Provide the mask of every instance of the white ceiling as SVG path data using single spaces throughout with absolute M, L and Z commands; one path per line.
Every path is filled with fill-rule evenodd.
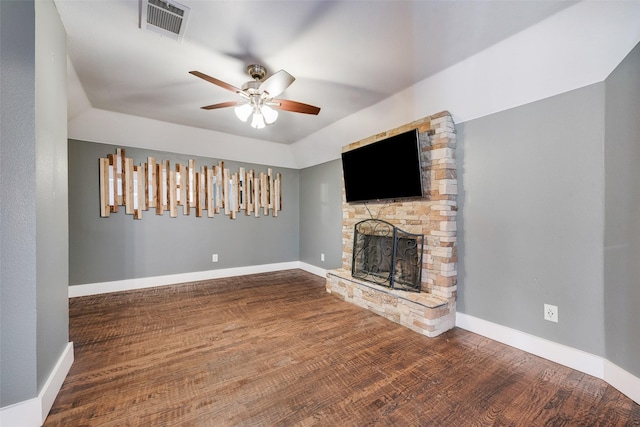
M 179 42 L 139 28 L 139 0 L 54 0 L 68 35 L 68 53 L 71 62 L 69 96 L 70 119 L 90 107 L 257 139 L 288 144 L 296 142 L 343 118 L 374 104 L 536 23 L 574 3 L 569 1 L 512 0 L 438 1 L 225 1 L 183 0 L 179 2 L 191 9 L 184 40 Z M 250 79 L 245 70 L 250 63 L 259 63 L 267 67 L 269 74 L 284 68 L 297 79 L 280 97 L 322 107 L 318 116 L 281 111 L 277 123 L 257 131 L 236 118 L 232 108 L 206 111 L 201 106 L 238 99 L 235 94 L 188 74 L 189 70 L 198 70 L 238 87 Z

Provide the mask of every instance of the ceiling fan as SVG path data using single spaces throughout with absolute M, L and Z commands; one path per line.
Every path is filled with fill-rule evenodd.
M 278 110 L 316 115 L 321 111 L 319 107 L 295 101 L 275 98 L 290 86 L 295 79 L 292 75 L 282 69 L 264 80 L 266 73 L 265 67 L 255 64 L 247 66 L 247 72 L 254 79 L 245 83 L 239 88 L 198 71 L 190 71 L 189 73 L 220 87 L 239 94 L 242 99 L 235 101 L 231 101 L 200 107 L 206 110 L 210 110 L 229 107 L 235 107 L 235 113 L 239 119 L 245 122 L 252 116 L 251 126 L 257 129 L 263 128 L 268 124 L 274 123 L 278 116 Z

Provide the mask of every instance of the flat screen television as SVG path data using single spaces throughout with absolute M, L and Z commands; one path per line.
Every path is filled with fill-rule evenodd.
M 415 129 L 342 153 L 342 161 L 346 198 L 346 202 L 360 202 L 389 199 L 423 197 L 421 154 L 417 128 Z

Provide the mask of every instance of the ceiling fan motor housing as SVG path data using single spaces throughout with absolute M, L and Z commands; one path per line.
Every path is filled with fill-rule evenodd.
M 262 80 L 266 75 L 266 71 L 265 67 L 262 66 L 257 64 L 252 64 L 248 66 L 247 67 L 247 71 L 250 76 L 254 79 L 258 81 Z

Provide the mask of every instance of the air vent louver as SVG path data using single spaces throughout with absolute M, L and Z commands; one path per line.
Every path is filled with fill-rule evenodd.
M 141 0 L 140 9 L 141 14 L 140 19 L 140 27 L 180 41 L 182 40 L 185 31 L 187 19 L 190 11 L 187 7 L 171 1 L 155 0 Z

